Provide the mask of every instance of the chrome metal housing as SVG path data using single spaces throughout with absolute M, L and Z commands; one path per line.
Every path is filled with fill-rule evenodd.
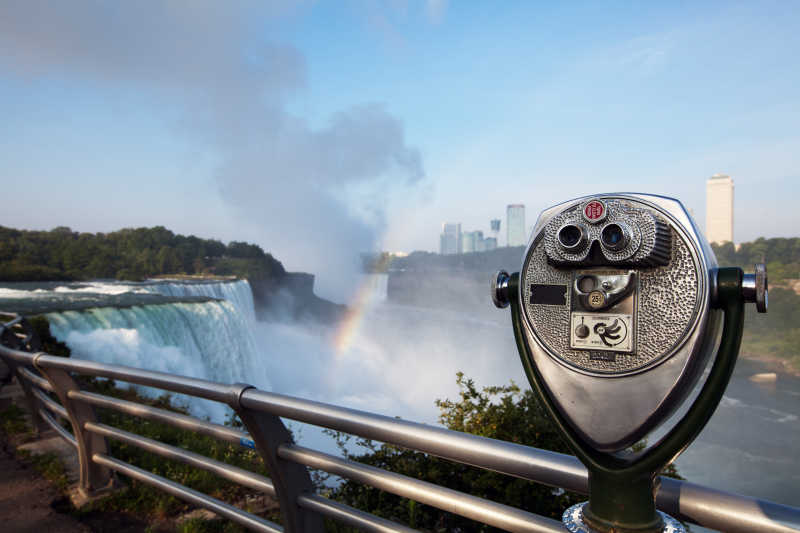
M 524 315 L 524 335 L 533 360 L 555 405 L 583 439 L 597 450 L 617 453 L 637 442 L 667 419 L 686 398 L 698 380 L 716 343 L 721 323 L 721 313 L 711 307 L 710 289 L 714 284 L 717 264 L 713 252 L 680 202 L 667 197 L 629 193 L 613 193 L 580 198 L 559 204 L 544 211 L 535 225 L 525 255 L 520 277 L 519 303 Z M 656 337 L 664 334 L 662 329 L 645 323 L 647 316 L 639 317 L 635 330 L 637 347 L 630 356 L 619 357 L 625 364 L 593 359 L 592 351 L 572 349 L 562 340 L 570 335 L 570 322 L 559 317 L 569 316 L 571 302 L 568 298 L 563 307 L 534 304 L 531 300 L 532 283 L 563 283 L 571 286 L 580 267 L 563 264 L 554 265 L 546 259 L 544 231 L 549 222 L 560 214 L 584 205 L 594 198 L 612 207 L 615 203 L 647 210 L 672 233 L 673 249 L 669 264 L 658 266 L 642 266 L 636 269 L 644 288 L 638 297 L 634 313 L 645 314 L 661 308 L 664 316 L 678 308 L 686 316 L 667 341 Z M 667 275 L 679 280 L 685 271 L 687 277 L 671 292 L 668 284 L 652 288 L 653 281 Z M 679 266 L 682 270 L 678 273 L 669 270 Z

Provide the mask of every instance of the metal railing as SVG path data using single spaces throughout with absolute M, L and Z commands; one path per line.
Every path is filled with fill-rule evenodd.
M 571 456 L 361 411 L 264 391 L 245 384 L 227 384 L 116 365 L 59 357 L 41 352 L 30 325 L 22 317 L 14 316 L 0 327 L 0 357 L 10 368 L 23 388 L 30 413 L 36 413 L 36 430 L 52 429 L 76 448 L 80 466 L 79 491 L 89 495 L 108 488 L 116 471 L 259 532 L 322 532 L 323 517 L 364 530 L 375 532 L 410 532 L 411 528 L 325 498 L 315 492 L 308 469 L 317 469 L 508 531 L 564 533 L 559 521 L 385 470 L 296 445 L 280 418 L 290 419 L 415 450 L 453 461 L 580 493 L 588 492 L 587 470 Z M 661 478 L 656 500 L 658 508 L 682 520 L 725 532 L 800 532 L 800 509 L 734 494 L 668 478 Z M 189 465 L 275 498 L 280 503 L 282 526 L 111 456 L 106 439 L 116 440 L 157 455 Z M 157 421 L 257 451 L 270 472 L 271 478 L 98 422 L 94 409 L 98 406 L 146 420 Z M 231 407 L 242 421 L 247 432 L 177 413 L 80 389 L 72 374 L 107 378 L 223 403 Z M 72 431 L 65 430 L 58 420 L 65 420 Z

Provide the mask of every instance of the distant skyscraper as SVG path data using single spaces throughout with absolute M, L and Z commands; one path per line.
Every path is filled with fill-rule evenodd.
M 483 232 L 481 230 L 477 230 L 473 232 L 475 236 L 475 252 L 481 252 L 485 251 L 485 240 L 483 236 Z
M 526 244 L 525 220 L 525 206 L 522 204 L 511 204 L 507 206 L 507 246 L 522 246 Z
M 733 181 L 728 175 L 720 174 L 714 174 L 707 182 L 706 227 L 706 236 L 709 242 L 716 243 L 733 242 L 733 230 L 734 186 Z
M 461 253 L 468 253 L 485 251 L 485 246 L 483 232 L 479 230 L 462 233 L 462 242 Z
M 492 245 L 487 241 L 485 244 L 485 250 L 491 250 L 497 247 L 498 234 L 500 230 L 501 224 L 501 219 L 492 219 L 490 222 L 490 226 L 493 237 L 494 245 Z
M 444 223 L 441 235 L 440 236 L 440 253 L 443 255 L 461 254 L 462 246 L 462 242 L 461 223 Z
M 462 232 L 462 253 L 471 253 L 477 251 L 477 237 L 476 232 Z

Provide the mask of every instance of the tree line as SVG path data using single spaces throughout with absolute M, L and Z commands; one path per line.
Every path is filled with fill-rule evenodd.
M 742 243 L 737 247 L 731 242 L 720 244 L 712 244 L 715 255 L 720 266 L 739 266 L 747 272 L 752 271 L 754 263 L 766 263 L 770 282 L 779 282 L 800 277 L 800 238 L 774 238 L 766 239 L 762 237 L 750 242 Z
M 157 275 L 198 274 L 232 275 L 260 279 L 282 277 L 285 271 L 281 263 L 257 245 L 235 241 L 225 244 L 220 241 L 176 234 L 162 226 L 150 228 L 129 228 L 107 233 L 78 233 L 67 227 L 58 227 L 49 231 L 35 231 L 19 230 L 0 226 L 0 281 L 62 281 L 96 279 L 140 280 Z

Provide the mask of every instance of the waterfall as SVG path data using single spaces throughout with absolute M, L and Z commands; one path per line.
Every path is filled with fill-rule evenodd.
M 229 383 L 248 383 L 263 389 L 271 390 L 267 370 L 261 361 L 254 336 L 255 317 L 250 286 L 246 281 L 217 283 L 156 283 L 142 288 L 168 296 L 207 296 L 219 299 L 207 302 L 169 303 L 123 307 L 98 307 L 85 310 L 69 310 L 47 313 L 51 332 L 57 339 L 66 343 L 74 357 L 105 363 L 124 365 Z M 190 408 L 199 414 L 221 419 L 225 408 L 206 405 L 202 402 L 190 401 Z M 148 389 L 145 393 L 154 395 L 161 393 Z
M 368 288 L 371 300 L 377 302 L 385 302 L 387 298 L 388 279 L 389 275 L 385 273 L 376 273 L 372 274 L 368 274 L 366 277 L 365 283 Z
M 146 290 L 173 297 L 202 296 L 225 300 L 231 302 L 241 314 L 251 321 L 255 321 L 254 305 L 251 287 L 247 280 L 238 280 L 229 282 L 204 282 L 200 283 L 192 282 L 172 282 L 148 284 L 144 286 Z

